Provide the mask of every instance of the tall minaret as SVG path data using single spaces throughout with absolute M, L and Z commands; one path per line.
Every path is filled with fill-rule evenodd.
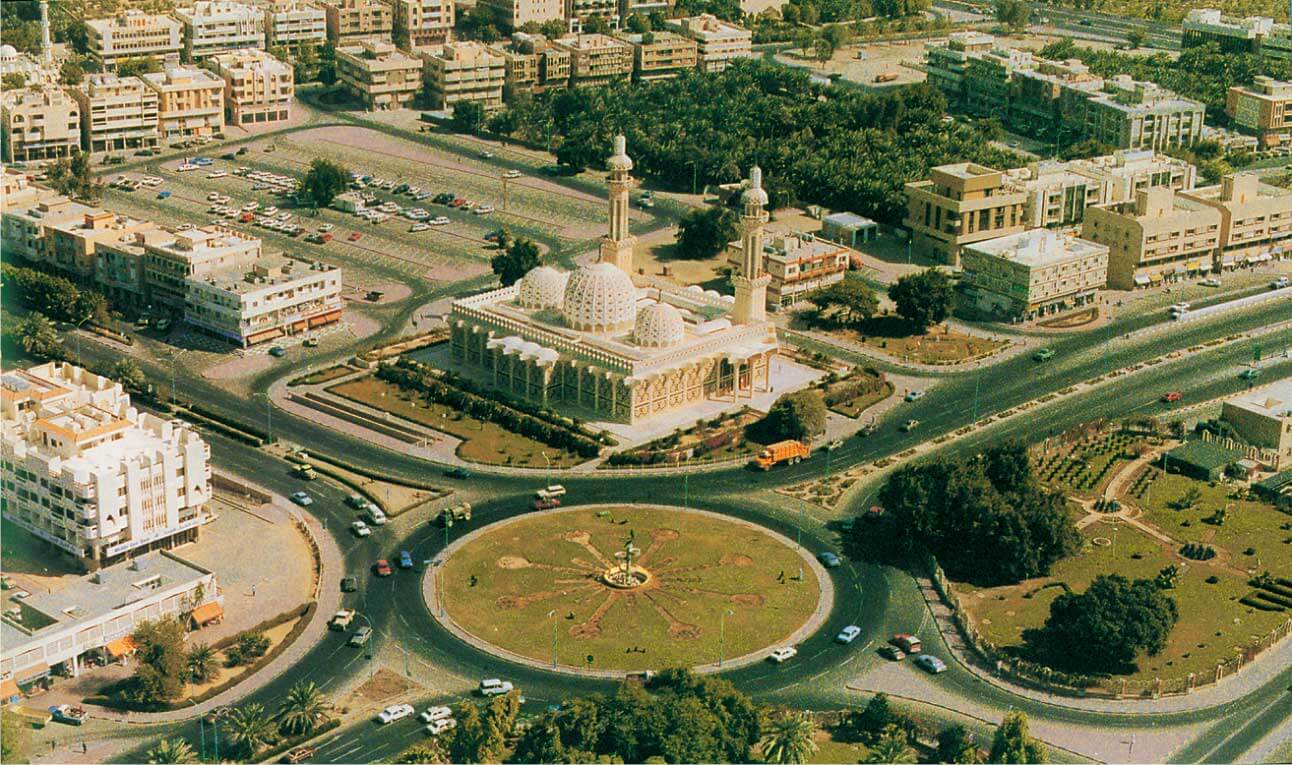
M 633 162 L 626 152 L 626 138 L 618 134 L 614 139 L 614 154 L 608 159 L 609 179 L 609 233 L 601 238 L 599 261 L 613 264 L 631 276 L 633 268 L 633 250 L 636 240 L 629 232 L 629 191 L 632 181 L 629 173 L 633 167 Z
M 768 202 L 768 195 L 762 187 L 762 171 L 757 165 L 750 170 L 749 186 L 741 196 L 743 207 L 740 222 L 742 238 L 742 256 L 740 274 L 731 278 L 735 289 L 735 301 L 732 313 L 732 321 L 738 325 L 759 322 L 766 320 L 766 289 L 772 278 L 763 272 L 763 228 L 769 217 L 764 207 Z
M 42 57 L 44 68 L 48 70 L 52 69 L 53 63 L 53 57 L 48 10 L 48 0 L 41 0 L 40 4 L 42 39 Z

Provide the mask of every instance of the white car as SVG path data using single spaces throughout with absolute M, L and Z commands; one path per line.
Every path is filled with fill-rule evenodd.
M 425 730 L 429 735 L 436 736 L 441 734 L 456 727 L 456 720 L 451 717 L 436 720 L 425 726 Z
M 906 394 L 905 399 L 908 402 L 913 402 L 925 397 L 925 391 L 921 390 L 911 390 Z
M 450 223 L 450 219 L 445 216 L 438 216 L 429 221 L 430 224 L 435 226 L 446 225 Z
M 452 717 L 452 710 L 447 706 L 434 706 L 421 713 L 420 718 L 423 722 L 430 723 Z
M 480 693 L 485 696 L 493 696 L 504 695 L 510 692 L 514 689 L 514 685 L 509 681 L 505 681 L 494 678 L 480 681 L 479 689 Z
M 319 232 L 324 232 L 324 233 L 332 231 L 334 227 L 333 224 L 326 223 L 319 226 L 318 229 Z
M 851 644 L 861 633 L 860 627 L 854 625 L 848 625 L 836 635 L 835 642 L 842 644 Z
M 483 215 L 493 213 L 495 208 L 491 205 L 479 205 L 473 211 L 475 215 Z
M 385 525 L 389 520 L 382 510 L 370 504 L 367 509 L 368 520 L 374 525 L 380 526 Z
M 361 538 L 370 536 L 371 530 L 365 522 L 361 520 L 359 520 L 352 523 L 351 527 L 353 532 L 359 537 Z
M 395 704 L 384 709 L 375 717 L 376 721 L 383 725 L 392 723 L 396 721 L 412 715 L 416 712 L 410 704 Z
M 416 223 L 411 226 L 409 230 L 414 233 L 428 230 L 432 227 L 424 223 Z
M 1213 277 L 1202 280 L 1200 283 L 1201 286 L 1212 287 L 1218 288 L 1222 286 L 1221 280 Z
M 783 663 L 797 655 L 797 649 L 789 646 L 778 648 L 773 650 L 769 656 L 769 660 L 775 663 Z
M 522 173 L 517 170 L 514 169 L 506 171 L 503 175 L 503 177 L 509 179 L 513 179 L 521 177 Z

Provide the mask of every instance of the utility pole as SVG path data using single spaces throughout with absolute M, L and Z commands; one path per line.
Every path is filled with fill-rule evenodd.
M 718 668 L 721 669 L 724 661 L 725 645 L 725 617 L 729 615 L 734 615 L 734 612 L 730 610 L 724 610 L 720 615 L 720 632 L 719 653 Z
M 551 638 L 552 662 L 552 667 L 556 668 L 558 664 L 557 649 L 557 632 L 556 611 L 553 609 L 548 612 L 548 616 L 551 622 L 552 631 Z

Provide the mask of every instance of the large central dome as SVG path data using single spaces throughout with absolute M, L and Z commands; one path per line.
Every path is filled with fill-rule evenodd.
M 603 333 L 625 331 L 633 327 L 636 316 L 636 289 L 626 273 L 610 263 L 600 262 L 581 267 L 570 276 L 564 292 L 563 310 L 567 324 L 575 330 Z

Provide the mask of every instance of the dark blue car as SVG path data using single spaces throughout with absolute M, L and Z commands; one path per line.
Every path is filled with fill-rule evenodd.
M 411 569 L 414 565 L 410 551 L 404 550 L 399 552 L 399 567 L 403 569 Z

